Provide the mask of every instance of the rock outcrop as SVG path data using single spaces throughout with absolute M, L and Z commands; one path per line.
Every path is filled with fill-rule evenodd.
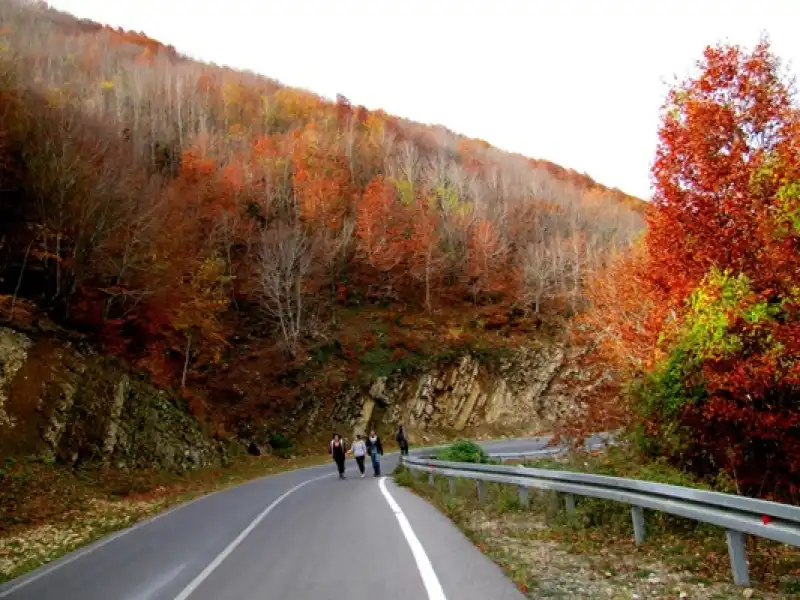
M 151 468 L 178 471 L 218 464 L 226 460 L 226 448 L 205 432 L 198 421 L 187 412 L 184 401 L 152 386 L 143 378 L 132 375 L 114 360 L 98 355 L 86 348 L 77 349 L 73 344 L 46 338 L 36 340 L 9 328 L 0 328 L 0 458 L 11 455 L 43 455 L 70 464 L 102 464 L 117 468 Z
M 131 374 L 119 361 L 99 355 L 90 348 L 45 337 L 37 339 L 7 328 L 0 328 L 0 460 L 9 455 L 45 455 L 71 465 L 98 464 L 118 468 L 151 468 L 179 471 L 226 462 L 229 446 L 213 439 L 187 410 L 184 401 L 168 392 L 154 388 L 145 378 Z M 276 441 L 316 435 L 335 427 L 344 434 L 362 433 L 373 426 L 387 433 L 404 422 L 414 443 L 445 435 L 474 435 L 482 433 L 533 434 L 551 429 L 553 424 L 583 417 L 581 394 L 590 392 L 598 377 L 587 377 L 575 359 L 582 350 L 549 340 L 510 350 L 487 353 L 466 353 L 353 385 L 327 397 L 302 392 L 287 410 L 268 423 L 248 419 L 237 428 L 242 449 L 252 454 L 276 451 Z
M 466 353 L 455 359 L 420 371 L 412 375 L 401 373 L 378 378 L 364 386 L 352 386 L 337 397 L 327 412 L 322 401 L 309 398 L 295 410 L 298 418 L 305 416 L 305 429 L 309 432 L 332 423 L 363 433 L 369 427 L 391 429 L 399 423 L 405 423 L 411 435 L 423 436 L 425 431 L 467 434 L 488 430 L 531 434 L 549 429 L 555 423 L 572 418 L 580 418 L 583 410 L 582 403 L 576 400 L 575 373 L 570 364 L 582 349 L 551 342 L 521 347 L 491 358 Z

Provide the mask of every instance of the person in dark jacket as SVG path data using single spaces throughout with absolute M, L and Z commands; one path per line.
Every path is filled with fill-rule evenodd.
M 408 455 L 408 451 L 409 447 L 408 438 L 403 424 L 399 424 L 398 432 L 396 436 L 396 440 L 400 448 L 401 455 Z
M 374 474 L 376 477 L 380 476 L 380 457 L 384 454 L 381 440 L 374 430 L 371 430 L 366 442 L 367 452 L 371 458 Z
M 346 451 L 344 440 L 340 437 L 338 433 L 335 433 L 329 445 L 329 452 L 336 463 L 340 479 L 344 479 Z

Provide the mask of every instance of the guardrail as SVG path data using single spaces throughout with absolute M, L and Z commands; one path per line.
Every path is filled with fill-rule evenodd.
M 499 460 L 501 465 L 508 460 L 524 460 L 527 458 L 539 458 L 543 456 L 558 456 L 569 453 L 569 445 L 563 445 L 559 446 L 551 446 L 535 450 L 531 450 L 519 452 L 488 452 L 486 456 Z M 603 432 L 601 433 L 596 433 L 584 441 L 583 448 L 586 452 L 593 452 L 597 450 L 604 450 L 611 446 L 617 446 L 617 441 L 615 435 L 610 432 Z M 418 456 L 428 456 L 425 454 L 418 453 Z
M 514 452 L 490 452 L 486 454 L 487 457 L 499 460 L 501 464 L 511 460 L 522 460 L 530 458 L 537 458 L 558 456 L 569 453 L 570 448 L 566 446 L 555 446 L 537 450 Z M 603 450 L 608 447 L 602 444 L 586 445 L 585 452 L 590 452 Z
M 556 456 L 567 453 L 569 449 L 565 447 L 553 447 L 539 450 L 523 452 L 502 452 L 486 453 L 487 457 L 499 460 L 501 464 L 508 460 L 522 460 L 530 458 L 537 458 L 549 456 Z
M 413 457 L 403 456 L 401 462 L 409 469 L 429 473 L 429 483 L 433 483 L 435 475 L 448 477 L 450 492 L 454 493 L 456 477 L 476 480 L 478 500 L 482 502 L 486 499 L 485 483 L 490 482 L 517 486 L 521 505 L 527 508 L 529 487 L 563 493 L 567 512 L 575 511 L 575 496 L 593 497 L 631 505 L 632 520 L 635 540 L 638 546 L 645 540 L 645 508 L 719 526 L 725 529 L 734 582 L 739 585 L 750 585 L 744 535 L 752 535 L 800 547 L 800 507 L 740 496 L 632 479 L 533 468 L 449 462 L 420 456 Z

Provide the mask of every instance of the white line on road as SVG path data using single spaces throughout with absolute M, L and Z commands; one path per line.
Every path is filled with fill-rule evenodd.
M 93 544 L 86 546 L 63 559 L 39 570 L 6 590 L 0 591 L 0 599 L 8 597 L 14 592 L 71 563 L 80 558 L 105 546 L 115 540 L 130 533 L 146 526 L 183 508 L 200 501 L 222 491 L 206 495 L 176 506 L 130 527 L 112 534 Z
M 446 600 L 446 597 L 430 561 L 421 543 L 415 534 L 408 520 L 400 507 L 386 488 L 386 478 L 382 477 L 379 482 L 380 489 L 387 502 L 398 520 L 401 529 L 410 547 L 428 595 L 428 600 Z
M 236 548 L 280 502 L 297 490 L 310 483 L 330 476 L 332 474 L 327 474 L 307 480 L 295 486 L 280 496 L 258 515 L 226 548 L 185 588 L 176 596 L 174 600 L 186 600 L 213 572 Z
M 84 547 L 58 561 L 42 567 L 27 576 L 23 576 L 15 582 L 6 584 L 12 586 L 0 591 L 0 599 L 5 598 L 24 587 L 92 552 L 101 548 L 119 538 L 148 525 L 179 510 L 217 495 L 241 487 L 252 484 L 260 480 L 254 480 L 232 487 L 219 490 L 199 497 L 184 503 L 179 504 L 165 511 L 125 529 L 121 530 L 106 537 L 93 544 Z M 286 471 L 290 473 L 318 469 L 319 465 Z
M 182 563 L 159 576 L 153 580 L 145 580 L 133 597 L 125 599 L 128 600 L 151 600 L 159 591 L 163 587 L 175 580 L 186 567 L 187 563 Z

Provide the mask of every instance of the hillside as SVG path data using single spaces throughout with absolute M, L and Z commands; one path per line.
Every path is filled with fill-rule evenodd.
M 584 280 L 642 231 L 645 203 L 550 162 L 502 152 L 483 141 L 350 104 L 343 96 L 331 101 L 257 75 L 196 62 L 144 34 L 119 31 L 54 11 L 39 3 L 14 0 L 0 5 L 0 297 L 3 319 L 16 328 L 37 329 L 37 323 L 74 333 L 149 375 L 156 385 L 179 389 L 192 411 L 223 437 L 246 421 L 282 422 L 309 393 L 326 400 L 350 385 L 470 352 L 488 358 L 533 340 L 558 337 L 562 320 L 584 306 Z

